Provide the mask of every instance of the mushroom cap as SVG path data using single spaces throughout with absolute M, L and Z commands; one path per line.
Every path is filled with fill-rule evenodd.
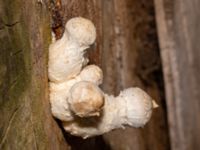
M 71 19 L 66 23 L 65 29 L 66 27 L 67 34 L 69 34 L 72 39 L 79 43 L 79 45 L 84 46 L 88 46 L 94 43 L 94 42 L 96 38 L 96 29 L 94 25 L 90 20 L 80 17 L 76 17 Z
M 102 71 L 98 66 L 94 65 L 88 65 L 90 66 L 86 66 L 81 72 L 80 75 L 81 79 L 85 81 L 89 81 L 95 83 L 96 85 L 100 85 L 102 83 L 103 77 L 103 73 Z
M 124 100 L 126 101 L 127 109 L 127 120 L 129 120 L 128 123 L 131 126 L 136 127 L 140 127 L 145 125 L 150 119 L 152 113 L 153 105 L 152 98 L 145 92 L 139 88 L 128 88 L 121 92 L 119 96 Z
M 99 116 L 100 114 L 101 108 L 103 107 L 104 103 L 104 96 L 102 92 L 98 86 L 91 82 L 86 81 L 82 81 L 77 83 L 71 88 L 70 92 L 70 96 L 68 101 L 69 103 L 70 108 L 75 114 L 76 115 L 80 117 L 84 117 Z

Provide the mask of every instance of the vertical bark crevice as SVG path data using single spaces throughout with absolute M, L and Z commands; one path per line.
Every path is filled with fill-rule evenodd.
M 52 30 L 55 35 L 56 40 L 60 39 L 61 38 L 64 31 L 63 18 L 62 2 L 61 0 L 49 0 L 49 7 L 51 14 L 51 26 Z

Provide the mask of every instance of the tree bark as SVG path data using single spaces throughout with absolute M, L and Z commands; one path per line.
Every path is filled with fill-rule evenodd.
M 172 0 L 155 0 L 156 14 L 160 45 L 165 80 L 166 96 L 168 112 L 170 134 L 171 148 L 173 150 L 185 150 L 200 149 L 199 138 L 200 140 L 200 121 L 199 117 L 200 109 L 200 94 L 199 90 L 200 80 L 199 72 L 200 68 L 200 59 L 199 61 L 200 53 L 199 49 L 200 45 L 199 39 L 200 31 L 199 21 L 200 13 L 199 8 L 200 2 L 193 0 L 189 1 L 183 0 L 184 1 Z
M 48 81 L 47 72 L 48 50 L 48 46 L 51 41 L 50 20 L 50 15 L 48 9 L 47 1 L 25 0 L 0 0 L 0 48 L 1 46 L 0 55 L 0 123 L 0 149 L 10 150 L 21 149 L 19 150 L 36 149 L 49 149 L 54 150 L 67 149 L 67 145 L 60 129 L 51 115 L 48 94 Z
M 123 0 L 124 1 L 116 0 L 111 0 L 109 1 L 103 1 L 103 36 L 102 63 L 104 74 L 104 79 L 103 88 L 107 93 L 118 95 L 120 90 L 133 86 L 139 87 L 143 89 L 154 98 L 159 105 L 159 108 L 153 112 L 153 115 L 149 123 L 143 128 L 135 129 L 137 128 L 126 128 L 126 130 L 120 129 L 104 135 L 104 137 L 111 147 L 111 149 L 118 150 L 130 149 L 141 150 L 150 149 L 169 150 L 169 141 L 164 94 L 160 56 L 158 47 L 154 11 L 154 6 L 153 1 Z
M 131 149 L 143 150 L 146 149 L 154 149 L 165 150 L 169 149 L 169 145 L 168 130 L 164 97 L 164 91 L 161 67 L 161 63 L 157 40 L 153 1 L 126 0 L 122 1 L 118 0 L 86 0 L 82 1 L 78 0 L 28 0 L 0 0 L 0 43 L 1 47 L 0 56 L 0 121 L 0 149 L 51 149 L 55 150 L 66 149 L 93 149 L 97 150 L 108 149 L 118 150 Z M 136 129 L 127 127 L 126 130 L 116 130 L 103 136 L 92 138 L 85 140 L 72 136 L 64 132 L 64 136 L 51 114 L 50 109 L 48 93 L 48 79 L 47 75 L 48 47 L 51 41 L 51 27 L 56 34 L 56 38 L 61 37 L 64 25 L 70 18 L 80 16 L 90 19 L 95 25 L 97 29 L 97 38 L 95 44 L 90 48 L 88 56 L 91 64 L 97 64 L 103 68 L 104 76 L 104 83 L 102 87 L 107 93 L 118 95 L 120 90 L 132 86 L 136 86 L 140 87 L 149 93 L 158 103 L 160 107 L 155 111 L 151 120 L 148 125 L 141 129 Z

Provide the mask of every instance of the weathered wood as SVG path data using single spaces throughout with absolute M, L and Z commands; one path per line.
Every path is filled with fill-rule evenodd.
M 200 68 L 200 53 L 199 49 L 200 45 L 199 39 L 200 31 L 200 23 L 199 19 L 200 15 L 199 7 L 200 5 L 200 1 L 192 0 L 189 1 L 185 0 L 181 1 L 177 0 L 155 0 L 156 14 L 160 45 L 162 57 L 163 68 L 164 72 L 167 103 L 169 123 L 170 132 L 171 146 L 172 150 L 195 150 L 200 149 L 200 145 L 199 141 L 200 137 L 200 121 L 199 117 L 200 109 L 200 94 L 199 90 L 200 80 L 199 72 Z
M 142 150 L 147 149 L 154 149 L 165 150 L 169 149 L 168 131 L 166 123 L 166 117 L 162 76 L 160 59 L 157 41 L 153 1 L 123 0 L 125 1 L 115 0 L 61 0 L 59 4 L 58 20 L 50 20 L 51 13 L 56 11 L 48 10 L 49 4 L 46 0 L 28 0 L 5 0 L 7 1 L 0 0 L 0 45 L 1 49 L 0 54 L 0 121 L 0 149 L 67 149 L 67 145 L 57 124 L 51 115 L 48 96 L 47 60 L 48 54 L 48 48 L 51 38 L 50 23 L 55 30 L 58 39 L 62 32 L 62 27 L 71 17 L 82 16 L 93 21 L 97 29 L 97 39 L 94 45 L 90 48 L 89 53 L 90 63 L 102 66 L 104 73 L 104 83 L 102 87 L 107 93 L 117 95 L 123 89 L 132 86 L 138 86 L 142 88 L 146 91 L 157 101 L 160 106 L 154 113 L 150 123 L 142 129 L 127 128 L 126 130 L 117 130 L 102 136 L 85 140 L 74 137 L 66 133 L 65 136 L 72 149 L 96 149 L 94 150 L 109 149 L 117 150 L 132 149 Z M 49 0 L 55 5 L 57 0 Z M 60 28 L 57 29 L 57 23 Z
M 132 128 L 128 128 L 125 130 L 117 130 L 107 134 L 104 137 L 110 145 L 111 149 L 117 150 L 132 149 L 139 150 L 150 149 L 169 150 L 169 144 L 166 113 L 163 89 L 162 73 L 158 46 L 156 32 L 153 1 L 123 0 L 124 1 L 116 0 L 105 1 L 103 3 L 103 42 L 102 63 L 104 74 L 104 80 L 103 87 L 106 92 L 117 95 L 119 91 L 127 87 L 136 86 L 140 87 L 149 93 L 158 103 L 160 107 L 154 111 L 151 121 L 143 128 L 138 129 Z
M 53 150 L 68 149 L 64 138 L 58 126 L 51 116 L 48 95 L 47 61 L 48 55 L 48 46 L 51 40 L 50 21 L 50 17 L 47 4 L 47 1 L 25 0 L 0 0 L 0 149 L 10 150 L 44 149 Z

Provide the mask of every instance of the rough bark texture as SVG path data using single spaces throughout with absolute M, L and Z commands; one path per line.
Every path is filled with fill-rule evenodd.
M 200 2 L 196 0 L 187 1 L 173 0 L 153 0 L 134 0 L 17 0 L 0 0 L 0 149 L 11 150 L 36 149 L 61 150 L 65 149 L 80 150 L 89 150 L 93 149 L 98 150 L 106 149 L 119 150 L 166 150 L 171 148 L 173 150 L 192 150 L 200 149 L 199 138 L 200 140 L 200 120 L 198 115 L 200 111 L 200 94 L 199 90 L 200 80 L 199 72 L 200 68 L 199 56 L 200 56 L 198 36 L 200 35 L 200 22 L 198 18 L 200 14 L 199 8 Z M 47 62 L 48 60 L 48 47 L 51 41 L 51 28 L 55 32 L 57 40 L 62 34 L 63 30 L 63 26 L 71 17 L 81 16 L 89 19 L 93 21 L 97 29 L 97 39 L 94 45 L 90 49 L 89 53 L 90 63 L 99 65 L 103 68 L 104 74 L 104 83 L 102 87 L 107 93 L 118 95 L 120 90 L 132 86 L 139 86 L 150 94 L 160 106 L 154 113 L 152 118 L 148 125 L 141 129 L 127 128 L 124 130 L 116 130 L 101 136 L 84 140 L 70 135 L 61 131 L 62 127 L 58 127 L 59 123 L 56 122 L 51 115 L 48 94 Z M 159 50 L 157 42 L 154 7 L 155 6 L 164 75 L 168 112 L 166 113 L 165 99 Z M 168 136 L 168 126 L 170 131 L 170 143 Z M 167 124 L 167 113 L 168 115 L 168 125 Z
M 200 140 L 200 121 L 199 117 L 200 109 L 200 94 L 199 90 L 200 80 L 199 72 L 200 68 L 200 59 L 199 61 L 200 53 L 199 49 L 200 45 L 199 39 L 200 31 L 200 23 L 199 19 L 200 15 L 199 7 L 200 5 L 200 1 L 193 0 L 189 1 L 185 0 L 181 1 L 177 0 L 155 0 L 156 13 L 159 37 L 163 64 L 163 68 L 165 77 L 165 83 L 167 102 L 168 113 L 171 145 L 172 150 L 185 150 L 200 149 L 199 138 Z
M 151 121 L 143 128 L 138 129 L 132 128 L 128 128 L 125 130 L 117 130 L 107 134 L 104 137 L 112 149 L 116 150 L 133 149 L 137 150 L 152 149 L 166 150 L 169 149 L 169 144 L 165 104 L 164 99 L 162 75 L 160 59 L 158 46 L 156 32 L 153 1 L 135 0 L 110 0 L 103 2 L 103 50 L 102 61 L 104 72 L 104 81 L 103 88 L 109 93 L 119 94 L 119 91 L 125 88 L 133 86 L 137 86 L 148 92 L 156 101 L 160 107 L 154 111 Z
M 0 0 L 0 149 L 10 150 L 10 149 L 14 150 L 40 149 L 50 149 L 54 150 L 67 149 L 67 146 L 60 130 L 51 115 L 50 110 L 48 95 L 47 61 L 48 53 L 48 46 L 51 40 L 50 23 L 50 17 L 46 1 L 41 2 L 34 0 Z

